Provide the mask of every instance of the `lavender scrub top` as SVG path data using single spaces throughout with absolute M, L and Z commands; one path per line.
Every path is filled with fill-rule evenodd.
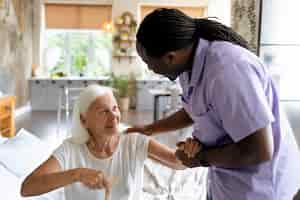
M 197 138 L 205 145 L 211 147 L 217 147 L 226 144 L 235 143 L 254 133 L 257 130 L 271 124 L 274 147 L 274 151 L 272 160 L 264 163 L 243 168 L 235 169 L 222 168 L 213 166 L 209 168 L 209 176 L 208 181 L 210 194 L 213 200 L 292 200 L 295 193 L 300 187 L 300 155 L 292 131 L 281 130 L 279 101 L 275 87 L 267 68 L 262 64 L 258 57 L 249 51 L 239 46 L 229 42 L 219 41 L 210 42 L 200 38 L 194 58 L 193 68 L 191 72 L 185 72 L 180 75 L 180 81 L 183 91 L 182 99 L 184 108 L 194 121 L 194 129 L 193 136 Z

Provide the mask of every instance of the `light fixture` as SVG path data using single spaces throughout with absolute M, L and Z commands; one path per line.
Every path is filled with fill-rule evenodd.
M 109 22 L 105 22 L 104 25 L 104 31 L 108 32 L 112 32 L 112 23 L 108 21 Z

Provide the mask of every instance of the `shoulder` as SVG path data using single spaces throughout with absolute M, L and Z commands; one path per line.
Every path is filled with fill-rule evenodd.
M 232 77 L 236 75 L 247 74 L 254 73 L 262 77 L 267 71 L 266 67 L 263 64 L 259 57 L 250 51 L 238 45 L 232 44 L 231 42 L 221 41 L 215 41 L 211 43 L 211 44 L 207 54 L 207 63 L 205 63 L 209 66 L 206 73 L 210 73 L 212 79 L 216 77 Z
M 212 60 L 218 64 L 218 66 L 223 66 L 223 67 L 227 66 L 231 64 L 246 64 L 257 65 L 262 65 L 262 63 L 258 56 L 249 50 L 237 45 L 230 42 L 224 41 L 214 41 L 213 43 L 212 41 L 208 51 L 208 55 L 207 55 L 209 60 Z
M 135 146 L 141 143 L 148 142 L 149 138 L 149 137 L 138 133 L 134 133 L 132 134 L 125 134 L 121 135 L 122 140 L 121 138 L 122 143 L 127 143 L 127 145 L 130 145 Z
M 72 141 L 66 140 L 55 150 L 55 152 L 59 152 L 64 154 L 67 155 L 71 154 L 75 152 L 81 151 L 83 147 L 83 144 L 77 144 L 70 142 Z
M 121 148 L 120 150 L 124 153 L 127 152 L 130 157 L 135 158 L 139 157 L 139 158 L 145 159 L 142 157 L 147 157 L 148 148 L 149 144 L 149 137 L 138 133 L 135 133 L 131 134 L 125 134 L 121 135 L 121 140 L 120 144 Z

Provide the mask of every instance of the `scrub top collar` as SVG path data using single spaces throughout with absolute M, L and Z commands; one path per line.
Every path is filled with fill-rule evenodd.
M 194 58 L 193 66 L 192 67 L 191 78 L 189 82 L 189 88 L 193 88 L 197 86 L 198 83 L 202 80 L 203 76 L 204 69 L 206 56 L 210 45 L 210 42 L 204 39 L 200 38 L 198 44 L 198 46 L 195 53 Z

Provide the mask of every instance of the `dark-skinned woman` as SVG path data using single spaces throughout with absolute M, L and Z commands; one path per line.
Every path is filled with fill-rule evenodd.
M 137 35 L 137 52 L 147 65 L 150 70 L 167 77 L 171 80 L 179 79 L 183 90 L 182 99 L 183 108 L 169 117 L 157 121 L 152 124 L 136 126 L 128 129 L 127 132 L 139 132 L 149 135 L 176 130 L 190 125 L 194 127 L 193 137 L 186 140 L 178 145 L 177 155 L 186 166 L 193 167 L 205 166 L 209 167 L 209 186 L 207 199 L 218 200 L 285 200 L 292 199 L 300 185 L 300 178 L 298 174 L 300 167 L 299 161 L 300 155 L 292 132 L 283 130 L 280 123 L 284 116 L 280 110 L 278 95 L 270 74 L 258 57 L 249 50 L 247 42 L 239 35 L 230 28 L 209 19 L 198 19 L 192 18 L 175 9 L 158 9 L 146 16 L 140 25 Z

